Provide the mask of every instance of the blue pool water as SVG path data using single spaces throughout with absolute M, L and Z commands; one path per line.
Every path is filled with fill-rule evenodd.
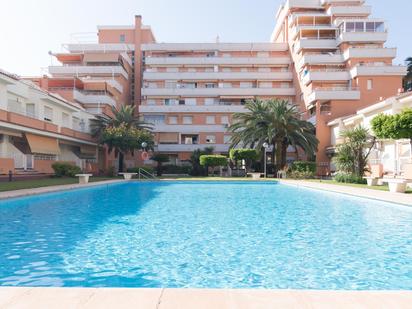
M 155 287 L 311 289 L 412 289 L 412 212 L 410 208 L 374 201 L 273 183 L 185 182 L 148 182 L 115 184 L 4 201 L 0 201 L 0 286 Z

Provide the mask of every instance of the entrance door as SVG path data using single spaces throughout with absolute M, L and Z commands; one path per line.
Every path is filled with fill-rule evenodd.
M 34 157 L 33 159 L 33 155 L 29 154 L 27 155 L 25 155 L 26 163 L 26 169 L 33 169 L 34 166 L 33 161 Z

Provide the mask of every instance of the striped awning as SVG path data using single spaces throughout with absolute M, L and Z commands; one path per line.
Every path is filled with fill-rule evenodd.
M 179 133 L 159 133 L 159 143 L 178 143 L 179 139 Z
M 57 139 L 49 137 L 36 135 L 33 134 L 25 133 L 25 135 L 29 145 L 31 153 L 38 154 L 59 155 L 60 153 L 60 148 Z

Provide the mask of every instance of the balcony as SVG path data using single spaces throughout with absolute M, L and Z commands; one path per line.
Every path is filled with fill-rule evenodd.
M 338 38 L 338 44 L 340 45 L 341 43 L 348 42 L 386 42 L 388 36 L 388 32 L 342 32 Z
M 354 78 L 358 76 L 402 76 L 406 75 L 408 69 L 404 66 L 381 65 L 368 65 L 364 64 L 366 65 L 359 65 L 352 68 L 350 72 L 352 78 Z
M 344 59 L 345 61 L 351 58 L 389 58 L 394 59 L 396 56 L 397 49 L 395 48 L 348 48 L 343 54 Z
M 292 72 L 209 72 L 181 72 L 171 73 L 149 72 L 144 72 L 143 77 L 144 80 L 155 80 L 159 81 L 166 80 L 200 80 L 207 81 L 230 80 L 287 80 L 289 81 L 293 79 L 293 75 Z
M 319 39 L 315 38 L 302 38 L 296 42 L 294 49 L 294 52 L 297 53 L 303 49 L 327 49 L 336 50 L 337 48 L 337 43 L 336 39 L 332 38 L 321 38 Z
M 289 65 L 291 62 L 291 58 L 283 56 L 278 57 L 267 57 L 263 58 L 255 57 L 146 57 L 144 62 L 148 65 L 197 65 L 195 66 L 204 65 L 240 65 L 244 66 L 257 65 L 263 65 L 267 64 L 274 65 Z
M 338 3 L 342 3 L 346 4 L 350 2 L 355 3 L 363 4 L 366 1 L 364 0 L 321 0 L 321 2 L 323 5 L 327 4 Z
M 301 67 L 305 65 L 306 64 L 312 65 L 327 64 L 342 64 L 343 62 L 343 58 L 342 54 L 338 53 L 329 53 L 325 54 L 305 54 L 299 62 L 299 66 Z
M 110 80 L 106 80 L 107 84 L 108 84 L 112 87 L 116 89 L 121 93 L 123 92 L 123 87 L 119 82 L 114 79 L 108 79 Z
M 70 76 L 101 75 L 105 76 L 122 75 L 126 79 L 128 79 L 128 75 L 126 71 L 120 66 L 50 66 L 48 69 L 50 74 L 55 77 L 66 76 Z
M 232 96 L 292 96 L 296 94 L 295 89 L 293 88 L 192 88 L 194 89 L 186 88 L 142 88 L 142 96 L 163 97 L 177 96 L 200 97 Z
M 198 149 L 203 149 L 207 147 L 213 147 L 215 151 L 220 152 L 228 152 L 229 150 L 230 145 L 228 144 L 160 144 L 156 146 L 155 145 L 155 150 L 159 152 L 192 152 Z
M 249 51 L 247 52 L 256 51 L 287 51 L 288 47 L 286 43 L 153 43 L 151 44 L 142 44 L 142 51 L 162 51 L 166 52 L 181 51 L 187 52 L 188 51 L 202 51 L 200 52 L 209 51 Z
M 329 15 L 336 16 L 353 16 L 366 17 L 370 15 L 372 11 L 372 10 L 371 6 L 366 6 L 362 5 L 364 6 L 332 6 L 327 10 L 327 14 Z
M 315 81 L 347 81 L 351 79 L 351 77 L 348 71 L 344 70 L 334 70 L 330 69 L 332 70 L 321 70 L 317 71 L 315 70 L 311 70 L 303 77 L 303 81 L 305 85 L 307 85 L 312 82 Z
M 241 105 L 204 105 L 194 106 L 178 105 L 170 106 L 162 105 L 158 106 L 146 105 L 139 105 L 139 112 L 142 113 L 200 113 L 227 113 L 246 112 L 245 107 Z
M 227 126 L 225 125 L 174 125 L 170 125 L 163 123 L 158 123 L 153 125 L 153 127 L 152 131 L 155 132 L 170 133 L 179 132 L 183 134 L 198 134 L 199 132 L 210 133 L 217 133 L 221 132 L 222 133 L 227 132 Z
M 133 51 L 134 49 L 134 45 L 132 44 L 101 44 L 95 43 L 97 44 L 65 44 L 64 43 L 63 48 L 72 53 L 98 52 L 118 52 Z
M 312 92 L 308 97 L 306 101 L 308 103 L 312 103 L 316 101 L 342 100 L 360 100 L 360 93 L 359 89 L 350 87 L 323 87 L 321 88 L 315 88 Z
M 320 2 L 319 0 L 288 0 L 285 5 L 288 8 L 306 8 L 321 9 Z
M 83 104 L 95 104 L 93 105 L 105 104 L 113 106 L 116 106 L 116 101 L 108 95 L 106 94 L 97 93 L 89 92 L 82 92 L 74 89 L 73 94 L 73 98 L 77 101 Z

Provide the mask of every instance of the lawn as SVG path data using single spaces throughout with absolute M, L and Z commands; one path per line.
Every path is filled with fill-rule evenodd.
M 78 183 L 78 178 L 54 178 L 50 177 L 50 178 L 37 179 L 25 180 L 18 180 L 10 182 L 0 182 L 0 192 L 5 191 L 25 189 L 52 186 L 59 185 L 74 184 Z M 118 178 L 102 177 L 91 177 L 89 182 L 95 182 L 100 181 L 117 179 Z
M 338 185 L 345 186 L 354 187 L 371 189 L 383 191 L 389 191 L 389 189 L 387 185 L 379 186 L 368 186 L 365 184 L 361 184 L 341 183 L 334 180 L 326 180 L 312 179 L 306 180 L 310 182 L 315 182 L 322 183 Z M 411 194 L 412 194 L 412 189 L 409 189 L 405 192 Z

